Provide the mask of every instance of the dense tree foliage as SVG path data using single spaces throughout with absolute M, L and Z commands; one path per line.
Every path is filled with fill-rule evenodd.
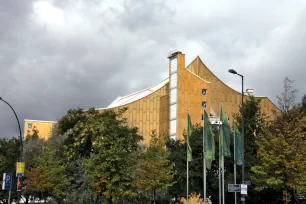
M 90 181 L 92 187 L 98 195 L 106 198 L 111 203 L 127 197 L 135 196 L 135 183 L 138 157 L 140 152 L 140 148 L 139 143 L 143 138 L 137 133 L 138 129 L 134 127 L 128 127 L 126 119 L 121 119 L 122 114 L 121 112 L 117 113 L 113 111 L 107 111 L 101 114 L 103 120 L 95 126 L 91 126 L 92 129 L 99 130 L 99 134 L 95 137 L 96 139 L 93 148 L 95 154 L 92 154 L 87 161 L 85 169 Z
M 295 104 L 295 97 L 296 90 L 292 90 L 292 81 L 286 78 L 284 82 L 284 91 L 279 98 L 279 104 L 282 104 L 282 112 L 275 121 L 266 124 L 264 131 L 259 134 L 256 139 L 256 143 L 258 147 L 258 152 L 257 154 L 259 161 L 252 169 L 255 174 L 252 179 L 257 183 L 256 190 L 261 190 L 269 188 L 277 189 L 282 192 L 282 199 L 284 203 L 294 202 L 298 202 L 297 194 L 306 194 L 306 116 L 304 115 L 303 104 L 303 100 L 300 106 Z
M 145 152 L 140 160 L 140 167 L 138 175 L 137 183 L 137 187 L 138 187 L 145 192 L 147 192 L 153 196 L 153 203 L 155 204 L 157 194 L 162 192 L 173 185 L 175 182 L 173 181 L 174 173 L 174 166 L 169 159 L 170 152 L 166 152 L 165 145 L 166 138 L 157 135 L 155 130 L 153 131 L 151 136 L 150 145 Z
M 16 171 L 16 162 L 17 162 L 19 158 L 20 140 L 14 137 L 15 138 L 9 139 L 0 138 L 0 171 L 1 181 L 3 173 L 11 173 L 13 174 L 12 193 L 12 198 L 17 198 L 17 194 L 15 186 L 16 186 L 16 178 L 14 175 Z M 0 203 L 6 204 L 7 203 L 8 195 L 8 191 L 2 191 L 1 189 L 0 194 Z M 2 181 L 1 184 L 2 186 Z
M 60 203 L 65 196 L 65 189 L 70 183 L 65 173 L 65 166 L 61 158 L 55 156 L 55 150 L 48 146 L 44 146 L 42 150 L 42 154 L 34 159 L 34 164 L 30 171 L 28 171 L 27 176 L 28 178 L 27 187 L 36 191 L 39 191 L 45 200 L 49 195 Z
M 36 128 L 28 132 L 24 142 L 23 157 L 26 164 L 26 173 L 24 179 L 24 187 L 22 193 L 26 203 L 30 203 L 34 199 L 41 200 L 52 203 L 81 204 L 116 203 L 121 204 L 144 203 L 173 203 L 175 199 L 186 197 L 186 170 L 187 150 L 185 141 L 170 140 L 168 136 L 161 136 L 152 131 L 150 145 L 145 147 L 137 127 L 129 126 L 123 114 L 126 109 L 99 111 L 93 108 L 85 111 L 79 108 L 69 110 L 66 115 L 62 117 L 54 127 L 51 137 L 47 140 L 41 139 Z M 251 180 L 248 190 L 247 203 L 273 203 L 277 202 L 292 203 L 298 202 L 298 196 L 306 195 L 306 115 L 306 95 L 300 104 L 295 104 L 296 92 L 293 88 L 291 80 L 287 77 L 284 81 L 284 92 L 278 98 L 282 112 L 274 121 L 261 112 L 260 99 L 250 96 L 245 105 L 245 180 Z M 189 194 L 199 197 L 203 197 L 203 127 L 198 124 L 193 124 L 193 130 L 190 140 L 193 160 L 189 162 Z M 19 156 L 19 139 L 0 139 L 0 173 L 14 173 L 16 162 Z M 213 126 L 213 130 L 215 143 L 216 157 L 207 173 L 207 194 L 214 203 L 219 203 L 219 160 L 218 156 L 219 130 L 217 126 Z M 225 190 L 226 204 L 234 203 L 234 193 L 227 193 L 227 185 L 234 182 L 233 167 L 233 154 L 225 159 Z M 7 203 L 8 191 L 0 191 L 0 203 Z M 234 120 L 241 130 L 241 113 L 234 114 Z M 237 166 L 237 183 L 241 183 L 241 166 Z M 16 178 L 14 177 L 12 192 L 12 198 L 16 198 Z M 233 137 L 231 136 L 230 148 L 233 153 Z

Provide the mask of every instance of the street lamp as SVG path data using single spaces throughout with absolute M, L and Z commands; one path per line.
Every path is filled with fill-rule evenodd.
M 254 90 L 252 89 L 246 89 L 246 93 L 250 93 L 249 94 L 254 92 Z
M 19 162 L 22 162 L 22 158 L 23 142 L 21 133 L 21 129 L 19 120 L 17 115 L 15 111 L 11 105 L 6 101 L 0 97 L 0 100 L 7 104 L 12 110 L 13 111 L 17 121 L 19 129 L 19 133 L 20 145 L 20 151 Z M 17 201 L 19 204 L 20 197 L 20 193 L 18 190 L 18 201 Z M 22 178 L 18 176 L 18 180 Z
M 236 71 L 232 69 L 228 69 L 229 73 L 237 75 L 241 77 L 242 79 L 242 93 L 241 91 L 242 97 L 242 106 L 241 110 L 242 114 L 242 135 L 241 133 L 242 137 L 242 184 L 244 184 L 245 176 L 245 170 L 244 153 L 244 76 L 240 74 Z M 242 193 L 241 198 L 242 203 L 245 203 L 245 195 L 243 194 Z
M 19 137 L 21 145 L 20 149 L 20 153 L 19 160 L 21 163 L 22 159 L 22 152 L 23 144 L 21 129 L 18 117 L 15 111 L 11 105 L 1 97 L 0 96 L 0 100 L 7 104 L 12 110 L 13 111 L 17 121 L 19 129 Z

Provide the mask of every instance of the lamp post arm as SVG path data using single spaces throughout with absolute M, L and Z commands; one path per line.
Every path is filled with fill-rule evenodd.
M 19 137 L 21 145 L 20 150 L 20 156 L 19 156 L 20 158 L 19 159 L 21 163 L 22 159 L 22 155 L 23 143 L 21 129 L 20 123 L 17 115 L 13 107 L 6 101 L 0 97 L 0 100 L 6 103 L 11 109 L 13 111 L 17 121 L 19 130 Z

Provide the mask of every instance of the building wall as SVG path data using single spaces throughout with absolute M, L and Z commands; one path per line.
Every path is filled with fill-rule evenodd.
M 24 125 L 24 137 L 25 139 L 28 134 L 28 130 L 30 134 L 33 134 L 33 130 L 34 128 L 38 130 L 39 131 L 38 134 L 41 139 L 43 139 L 47 140 L 51 135 L 53 126 L 57 123 L 53 121 L 45 121 L 29 120 L 25 120 Z
M 211 103 L 213 111 L 218 115 L 220 115 L 221 107 L 222 100 L 224 104 L 224 109 L 226 114 L 230 119 L 231 123 L 233 118 L 233 113 L 239 113 L 239 106 L 241 103 L 241 92 L 236 91 L 225 84 L 211 72 L 201 60 L 198 56 L 190 65 L 186 68 L 195 74 L 208 81 L 211 82 Z M 266 97 L 255 97 L 261 99 L 261 111 L 269 116 L 274 119 L 276 115 L 272 112 L 274 111 L 279 112 L 279 109 Z M 246 94 L 244 102 L 249 98 Z
M 188 70 L 185 67 L 185 54 L 178 54 L 178 60 L 179 64 L 178 69 L 178 99 L 177 132 L 177 139 L 183 140 L 183 133 L 187 126 L 187 111 L 191 118 L 193 124 L 202 124 L 202 116 L 204 109 L 202 106 L 202 102 L 207 102 L 206 110 L 208 114 L 210 113 L 211 101 L 211 84 Z M 207 96 L 202 95 L 202 89 L 207 89 Z
M 147 96 L 141 99 L 126 105 L 113 108 L 115 111 L 121 108 L 129 107 L 128 109 L 123 115 L 123 117 L 127 118 L 129 125 L 139 127 L 139 134 L 143 136 L 144 138 L 143 142 L 145 145 L 149 145 L 152 130 L 156 130 L 158 134 L 167 134 L 169 127 L 168 120 L 169 116 L 168 93 L 168 84 L 158 90 Z
M 202 117 L 203 111 L 202 102 L 206 102 L 206 110 L 208 114 L 213 114 L 220 115 L 221 103 L 223 101 L 226 114 L 232 123 L 233 113 L 238 113 L 241 102 L 241 93 L 237 92 L 225 84 L 212 73 L 198 57 L 189 65 L 185 68 L 185 55 L 179 52 L 169 58 L 169 74 L 171 57 L 177 58 L 177 97 L 176 101 L 177 105 L 176 122 L 176 139 L 183 140 L 183 133 L 187 126 L 187 110 L 190 115 L 193 123 L 203 124 Z M 117 110 L 120 108 L 128 107 L 128 110 L 122 115 L 128 119 L 129 126 L 135 126 L 139 128 L 139 132 L 144 138 L 143 144 L 149 145 L 150 137 L 152 130 L 156 130 L 158 134 L 166 134 L 170 135 L 170 87 L 171 79 L 169 83 L 147 96 L 138 100 L 112 109 Z M 54 122 L 26 120 L 24 127 L 24 135 L 35 126 L 39 131 L 39 135 L 46 140 L 50 135 Z M 261 97 L 261 104 L 262 112 L 273 118 L 275 117 L 272 110 L 279 112 L 279 109 L 266 97 Z M 203 96 L 202 89 L 207 89 L 207 95 Z M 28 128 L 28 123 L 32 123 L 32 128 Z M 99 109 L 102 112 L 107 109 Z

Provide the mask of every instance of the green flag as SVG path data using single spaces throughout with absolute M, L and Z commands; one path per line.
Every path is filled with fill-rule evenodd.
M 211 169 L 211 164 L 212 162 L 215 158 L 215 145 L 214 138 L 212 130 L 212 126 L 209 119 L 207 112 L 204 109 L 204 157 L 206 161 L 206 167 L 209 169 Z
M 230 127 L 228 119 L 225 113 L 224 112 L 223 103 L 221 107 L 221 112 L 220 119 L 222 123 L 221 129 L 220 134 L 222 132 L 223 140 L 223 152 L 224 156 L 230 157 L 231 156 L 230 147 Z
M 238 128 L 236 124 L 234 124 L 235 138 L 234 137 L 235 143 L 235 161 L 236 165 L 242 165 L 242 139 Z
M 187 161 L 192 161 L 192 150 L 190 145 L 190 141 L 189 140 L 193 130 L 191 119 L 189 114 L 187 114 L 188 120 L 187 135 Z

